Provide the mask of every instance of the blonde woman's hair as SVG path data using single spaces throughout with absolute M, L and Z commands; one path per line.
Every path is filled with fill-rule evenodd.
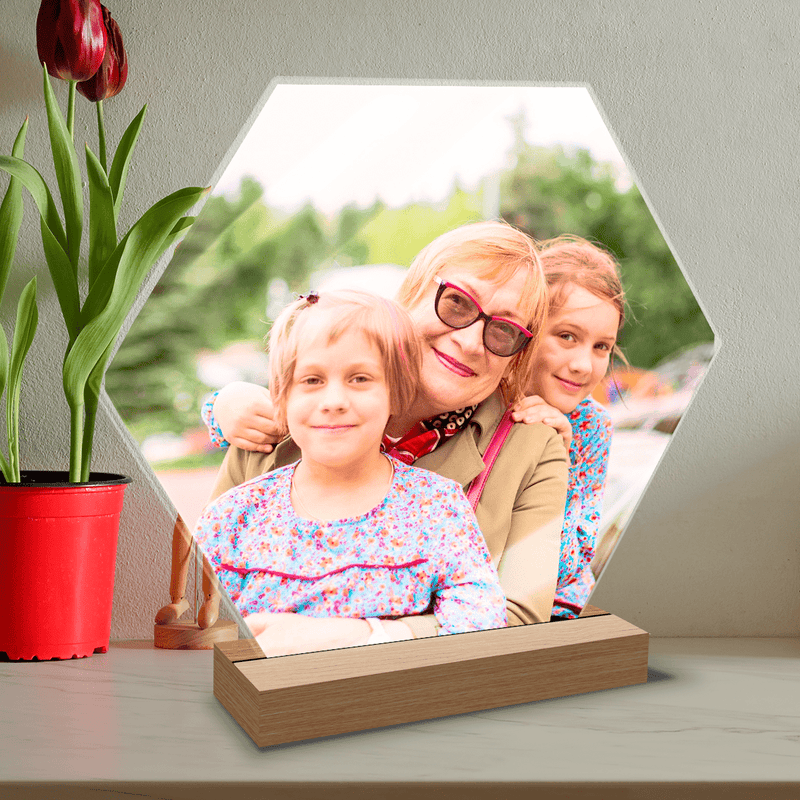
M 501 286 L 522 270 L 525 279 L 518 302 L 518 313 L 523 325 L 534 334 L 528 346 L 511 358 L 500 384 L 508 401 L 517 400 L 522 396 L 533 355 L 537 347 L 546 317 L 548 303 L 546 285 L 534 240 L 518 229 L 504 222 L 490 221 L 467 224 L 441 235 L 423 249 L 413 261 L 397 295 L 398 302 L 408 309 L 413 309 L 421 302 L 433 280 L 442 270 L 454 268 L 468 272 L 483 280 L 489 280 Z
M 417 396 L 420 384 L 421 350 L 410 316 L 393 301 L 369 293 L 353 290 L 336 290 L 302 297 L 287 306 L 275 321 L 268 335 L 270 390 L 274 406 L 276 423 L 285 428 L 288 393 L 292 386 L 299 351 L 309 322 L 319 318 L 323 312 L 334 311 L 325 343 L 333 343 L 345 332 L 361 332 L 376 346 L 381 356 L 390 402 L 390 414 L 395 415 L 409 407 Z

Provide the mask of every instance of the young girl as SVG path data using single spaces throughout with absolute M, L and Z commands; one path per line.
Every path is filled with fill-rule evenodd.
M 624 295 L 613 256 L 580 237 L 563 236 L 540 243 L 540 257 L 550 292 L 550 308 L 547 322 L 533 363 L 527 398 L 519 404 L 515 420 L 529 422 L 542 421 L 571 434 L 569 483 L 561 545 L 558 581 L 553 610 L 553 618 L 573 618 L 582 610 L 596 582 L 590 565 L 594 556 L 612 429 L 608 413 L 589 396 L 607 374 L 611 358 L 617 351 L 616 340 L 624 321 Z
M 242 615 L 260 614 L 254 632 L 264 631 L 264 611 L 269 622 L 288 612 L 313 617 L 340 617 L 372 629 L 371 642 L 392 640 L 378 620 L 423 613 L 431 607 L 444 634 L 506 626 L 505 598 L 471 508 L 459 484 L 426 470 L 411 467 L 381 452 L 381 442 L 389 417 L 411 404 L 419 385 L 420 349 L 408 314 L 387 300 L 352 290 L 309 295 L 291 304 L 276 321 L 270 333 L 270 385 L 277 424 L 286 427 L 302 455 L 300 461 L 257 477 L 228 491 L 204 512 L 194 535 Z

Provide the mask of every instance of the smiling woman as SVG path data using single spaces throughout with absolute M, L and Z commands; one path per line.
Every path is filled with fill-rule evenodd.
M 488 279 L 482 279 L 459 266 L 446 266 L 441 270 L 448 282 L 435 275 L 429 289 L 411 310 L 423 344 L 423 368 L 425 376 L 425 397 L 416 410 L 423 418 L 451 410 L 454 402 L 458 407 L 478 404 L 495 390 L 509 370 L 509 359 L 528 344 L 533 334 L 522 325 L 499 316 L 488 316 L 475 298 L 479 297 L 487 308 L 512 309 L 525 288 L 526 278 L 525 273 L 515 272 L 500 286 Z M 498 346 L 498 337 L 505 338 L 507 347 Z M 403 420 L 396 420 L 393 426 L 402 428 Z M 503 310 L 504 316 L 513 315 L 518 312 Z M 514 334 L 503 333 L 509 327 Z M 460 310 L 453 310 L 457 301 Z
M 397 300 L 409 311 L 421 350 L 421 388 L 413 402 L 392 409 L 383 443 L 384 451 L 401 463 L 429 470 L 450 479 L 466 489 L 485 468 L 484 456 L 512 401 L 521 397 L 535 345 L 540 336 L 547 305 L 545 282 L 534 243 L 527 235 L 502 222 L 468 224 L 437 238 L 414 259 Z M 550 427 L 538 424 L 512 426 L 475 506 L 478 525 L 500 579 L 510 626 L 550 620 L 558 571 L 560 537 L 567 484 L 567 457 L 561 437 Z M 314 649 L 367 642 L 370 630 L 342 624 L 353 620 L 318 619 L 313 622 L 281 616 L 281 646 Z M 300 455 L 296 442 L 286 438 L 269 454 L 230 447 L 214 492 L 216 496 L 265 472 L 293 464 Z M 390 638 L 437 635 L 441 628 L 440 620 L 425 607 L 411 614 L 385 614 Z M 442 307 L 440 289 L 444 282 L 474 305 L 472 322 L 460 317 L 457 328 L 452 317 Z M 520 330 L 525 341 L 512 347 L 501 346 L 493 331 L 494 323 Z M 269 631 L 276 618 L 268 613 L 250 626 L 264 645 L 277 646 Z M 222 393 L 214 407 L 224 434 L 232 435 L 223 408 L 230 398 Z M 275 417 L 268 392 L 253 386 L 260 396 L 260 414 Z M 234 391 L 234 407 L 242 400 L 240 384 Z M 297 641 L 291 646 L 291 630 L 294 626 Z M 264 596 L 265 608 L 271 607 L 269 596 Z

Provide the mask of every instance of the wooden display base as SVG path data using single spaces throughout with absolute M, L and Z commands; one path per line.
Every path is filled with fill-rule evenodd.
M 590 607 L 579 619 L 280 657 L 266 658 L 252 639 L 215 645 L 213 693 L 259 747 L 374 728 L 646 682 L 649 635 L 622 619 Z
M 235 622 L 228 620 L 218 620 L 208 628 L 201 629 L 197 623 L 176 621 L 154 625 L 154 645 L 159 648 L 167 649 L 211 650 L 215 644 L 228 643 L 235 643 L 238 639 L 238 629 Z

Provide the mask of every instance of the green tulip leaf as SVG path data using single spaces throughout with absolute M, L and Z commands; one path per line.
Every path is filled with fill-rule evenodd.
M 40 214 L 56 240 L 66 253 L 67 247 L 67 239 L 54 201 L 47 185 L 40 173 L 23 159 L 0 155 L 0 168 L 13 177 L 18 179 L 31 195 L 38 208 Z
M 187 188 L 174 193 L 149 209 L 134 225 L 112 255 L 110 262 L 117 260 L 118 264 L 111 292 L 101 311 L 85 326 L 78 336 L 64 362 L 63 375 L 64 392 L 71 409 L 83 408 L 86 382 L 106 349 L 115 341 L 147 275 L 162 249 L 164 241 L 183 214 L 197 202 L 206 190 L 198 188 Z M 96 282 L 96 288 L 104 278 L 105 267 Z M 117 259 L 117 251 L 122 248 Z
M 16 250 L 23 214 L 22 185 L 18 179 L 12 176 L 0 208 L 0 302 L 2 300 Z M 24 154 L 25 138 L 29 120 L 26 118 L 15 140 L 12 150 L 12 156 L 21 159 Z M 2 394 L 2 387 L 0 387 L 0 394 Z
M 93 387 L 88 393 L 98 395 L 111 350 L 147 275 L 164 248 L 164 242 L 184 213 L 196 203 L 208 189 L 188 188 L 176 192 L 158 202 L 139 219 L 125 236 L 99 274 L 82 311 L 85 325 L 66 356 L 63 369 L 63 386 L 71 414 L 70 482 L 80 481 L 88 468 L 83 463 L 89 460 L 95 417 L 89 416 L 84 430 L 84 413 L 87 402 L 87 384 L 91 379 Z M 90 412 L 93 400 L 89 399 Z M 83 447 L 88 441 L 89 449 Z
M 65 252 L 58 243 L 42 219 L 40 226 L 44 253 L 68 333 L 70 341 L 74 341 L 80 330 L 80 304 L 77 280 L 72 270 L 72 266 Z
M 86 161 L 89 186 L 90 208 L 89 237 L 89 260 L 88 269 L 89 287 L 93 285 L 101 269 L 116 248 L 117 240 L 113 197 L 106 174 L 99 160 L 86 145 Z
M 53 160 L 64 213 L 67 238 L 67 253 L 76 275 L 80 250 L 80 244 L 83 228 L 83 205 L 81 175 L 76 151 L 65 121 L 52 89 L 46 68 L 44 68 L 44 94 Z
M 80 314 L 80 329 L 84 328 L 103 311 L 112 293 L 120 261 L 130 235 L 130 230 L 118 244 L 98 273 L 88 293 Z
M 77 335 L 78 312 L 79 308 L 77 278 L 66 252 L 67 241 L 56 206 L 48 187 L 40 173 L 32 166 L 20 158 L 0 155 L 0 167 L 14 178 L 18 179 L 31 195 L 40 213 L 43 245 L 46 258 L 56 290 L 64 319 L 71 338 Z
M 166 251 L 179 240 L 180 240 L 188 229 L 194 222 L 196 218 L 192 216 L 187 216 L 178 221 L 166 238 L 163 245 L 162 254 Z
M 18 179 L 11 177 L 7 190 L 0 208 L 0 302 L 2 300 L 9 273 L 14 259 L 23 213 L 23 206 L 21 194 L 22 186 Z M 0 324 L 0 398 L 6 388 L 9 366 L 9 358 L 8 345 L 4 330 Z M 28 122 L 27 117 L 16 138 L 12 151 L 13 156 L 21 159 L 24 154 L 24 145 Z M 0 451 L 0 469 L 6 481 L 10 482 L 13 477 L 9 464 Z
M 116 220 L 120 209 L 132 153 L 141 130 L 148 105 L 145 105 L 130 124 L 124 133 L 117 147 L 109 174 L 109 182 L 114 200 L 114 211 Z
M 6 418 L 9 453 L 9 466 L 13 482 L 20 482 L 19 441 L 19 406 L 23 366 L 34 337 L 38 323 L 38 311 L 36 303 L 36 276 L 24 288 L 19 298 L 11 354 L 6 401 L 7 420 Z
M 100 313 L 106 305 L 111 294 L 120 260 L 127 244 L 127 240 L 136 226 L 131 229 L 122 239 L 100 272 L 88 294 L 81 313 L 81 327 L 84 327 Z M 165 239 L 161 249 L 153 260 L 153 264 L 184 231 L 194 222 L 195 217 L 182 217 L 176 223 Z M 154 211 L 169 199 L 168 197 L 155 204 L 149 211 Z

